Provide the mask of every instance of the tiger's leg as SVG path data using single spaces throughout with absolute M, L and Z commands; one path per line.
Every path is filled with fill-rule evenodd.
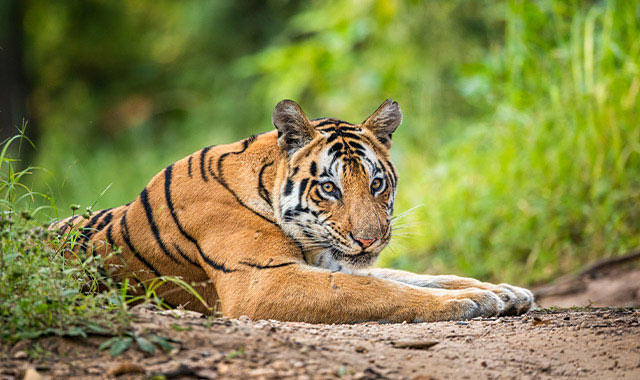
M 497 285 L 470 278 L 461 277 L 453 275 L 420 275 L 405 271 L 391 269 L 373 268 L 356 271 L 356 273 L 361 275 L 392 280 L 415 286 L 427 288 L 450 289 L 457 289 L 476 288 L 489 290 L 499 295 L 505 304 L 505 309 L 503 315 L 521 314 L 534 307 L 534 297 L 531 291 L 527 289 L 503 283 Z
M 422 288 L 390 280 L 323 270 L 295 262 L 260 266 L 239 266 L 234 272 L 225 272 L 209 267 L 208 271 L 213 278 L 221 302 L 222 314 L 228 317 L 248 316 L 253 319 L 271 319 L 317 323 L 351 323 L 372 320 L 390 322 L 409 321 L 413 322 L 469 319 L 478 316 L 491 316 L 500 314 L 504 308 L 504 303 L 494 292 L 476 288 L 453 290 Z

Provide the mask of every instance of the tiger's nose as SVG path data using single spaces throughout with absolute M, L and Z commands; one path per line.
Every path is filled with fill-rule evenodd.
M 379 239 L 375 238 L 368 239 L 356 237 L 352 235 L 350 236 L 364 249 L 368 248 L 370 246 L 375 242 Z

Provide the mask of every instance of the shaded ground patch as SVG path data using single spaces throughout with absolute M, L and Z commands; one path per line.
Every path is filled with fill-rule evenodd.
M 543 307 L 560 307 L 583 306 L 606 307 L 622 306 L 627 307 L 640 307 L 640 251 L 636 251 L 626 255 L 605 259 L 595 263 L 576 274 L 571 274 L 561 277 L 549 284 L 542 286 L 533 289 L 537 304 Z

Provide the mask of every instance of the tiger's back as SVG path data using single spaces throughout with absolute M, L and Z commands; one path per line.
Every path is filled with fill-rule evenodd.
M 251 239 L 265 239 L 267 235 L 279 235 L 275 220 L 267 214 L 272 207 L 271 196 L 275 173 L 274 162 L 278 157 L 275 131 L 231 144 L 206 147 L 168 166 L 154 177 L 133 202 L 116 208 L 97 211 L 87 220 L 77 215 L 61 221 L 58 225 L 64 233 L 69 224 L 82 231 L 76 249 L 110 257 L 106 262 L 117 279 L 129 278 L 147 283 L 153 278 L 163 276 L 178 276 L 193 284 L 209 305 L 215 305 L 217 295 L 203 266 L 226 274 L 239 269 L 228 264 L 224 253 L 230 244 L 236 245 L 246 238 L 247 223 L 253 223 Z M 168 305 L 185 305 L 202 312 L 211 312 L 187 292 L 176 289 L 172 284 L 165 284 L 159 294 L 166 293 L 165 300 Z M 255 177 L 255 188 L 248 189 L 235 178 Z M 202 240 L 217 247 L 216 252 L 203 253 Z M 253 159 L 250 165 L 238 164 L 239 155 L 244 160 Z M 120 255 L 110 255 L 114 247 L 119 247 Z

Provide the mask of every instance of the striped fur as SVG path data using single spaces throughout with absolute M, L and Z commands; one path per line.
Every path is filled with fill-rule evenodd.
M 401 321 L 428 321 L 470 318 L 476 316 L 526 312 L 533 304 L 533 298 L 527 290 L 506 285 L 495 285 L 453 276 L 427 276 L 389 270 L 368 269 L 392 236 L 391 218 L 398 177 L 389 155 L 392 135 L 402 118 L 398 104 L 388 100 L 360 125 L 329 118 L 309 120 L 296 103 L 284 100 L 275 108 L 273 120 L 277 130 L 227 145 L 207 147 L 165 168 L 153 178 L 134 201 L 127 205 L 97 212 L 88 220 L 76 217 L 69 218 L 54 226 L 64 229 L 69 222 L 82 230 L 79 250 L 89 249 L 95 254 L 105 255 L 107 268 L 116 279 L 132 278 L 145 283 L 158 276 L 179 276 L 193 284 L 209 305 L 218 305 L 222 315 L 312 322 Z M 189 294 L 166 283 L 159 291 L 169 303 L 205 313 L 211 312 Z M 115 247 L 121 254 L 108 255 Z

